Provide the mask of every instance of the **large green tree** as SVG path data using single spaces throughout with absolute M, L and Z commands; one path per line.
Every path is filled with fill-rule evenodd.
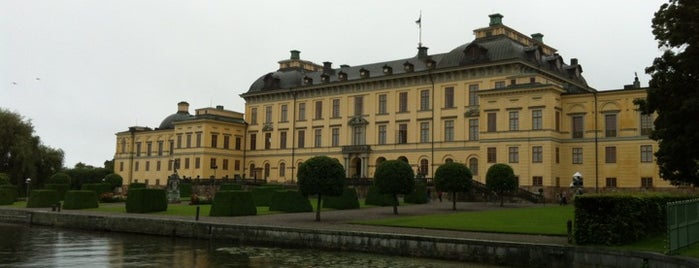
M 24 184 L 26 178 L 32 178 L 32 185 L 41 185 L 45 179 L 49 178 L 54 173 L 60 171 L 63 167 L 64 154 L 62 150 L 49 147 L 42 144 L 40 138 L 34 135 L 34 128 L 30 120 L 27 120 L 19 114 L 0 108 L 0 173 L 6 173 L 10 178 L 11 183 L 23 187 L 27 186 Z
M 452 209 L 456 211 L 456 192 L 465 192 L 470 190 L 472 183 L 472 172 L 464 164 L 455 162 L 450 163 L 446 163 L 442 165 L 436 170 L 434 179 L 436 188 L 439 191 L 443 191 L 452 193 L 452 197 L 453 205 Z
M 345 170 L 338 160 L 325 156 L 316 156 L 305 161 L 299 166 L 298 175 L 298 180 L 299 190 L 305 195 L 317 195 L 316 221 L 320 221 L 320 211 L 322 207 L 322 198 L 324 195 L 331 196 L 338 196 L 342 195 L 345 185 Z
M 512 193 L 518 189 L 518 183 L 513 170 L 510 166 L 506 164 L 499 163 L 491 166 L 488 170 L 486 174 L 486 188 L 498 194 L 500 201 L 501 208 L 504 204 L 504 197 Z
M 374 184 L 378 189 L 380 194 L 390 194 L 393 198 L 393 213 L 398 214 L 397 208 L 398 204 L 398 194 L 409 194 L 414 190 L 415 184 L 414 172 L 407 162 L 400 160 L 389 160 L 382 163 L 376 170 L 374 176 Z
M 108 169 L 100 167 L 95 167 L 91 165 L 87 165 L 81 162 L 75 164 L 74 168 L 66 169 L 63 171 L 66 173 L 72 178 L 71 183 L 71 188 L 76 189 L 81 189 L 82 185 L 86 183 L 97 183 L 101 182 L 105 179 L 107 175 L 113 173 L 113 170 Z
M 699 119 L 699 61 L 699 1 L 691 0 L 670 0 L 669 3 L 663 4 L 656 13 L 652 21 L 653 34 L 663 52 L 662 56 L 655 59 L 652 66 L 646 68 L 646 73 L 651 74 L 650 86 L 646 100 L 638 100 L 641 111 L 646 114 L 658 113 L 654 123 L 655 128 L 649 137 L 659 142 L 659 148 L 655 154 L 661 178 L 669 180 L 674 184 L 688 183 L 699 186 Z

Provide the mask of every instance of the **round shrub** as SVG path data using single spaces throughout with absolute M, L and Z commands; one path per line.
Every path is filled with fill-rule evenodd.
M 70 184 L 58 184 L 48 183 L 44 185 L 44 189 L 47 189 L 56 190 L 58 193 L 60 201 L 65 199 L 65 194 L 69 189 L 70 191 Z
M 75 209 L 98 208 L 98 197 L 95 191 L 88 190 L 73 190 L 65 192 L 65 200 L 63 206 L 64 209 Z
M 341 196 L 325 196 L 323 202 L 323 208 L 330 208 L 342 210 L 347 209 L 358 209 L 360 206 L 356 190 L 355 188 L 345 188 Z
M 13 204 L 16 200 L 18 196 L 18 191 L 16 186 L 12 185 L 0 185 L 0 205 L 9 205 Z
M 257 215 L 257 209 L 254 203 L 252 193 L 246 191 L 233 190 L 235 191 L 218 191 L 215 196 L 210 209 L 210 216 L 234 216 Z
M 127 197 L 126 204 L 126 211 L 129 213 L 144 213 L 153 212 L 166 211 L 168 206 L 166 193 L 164 189 L 148 189 L 142 188 L 140 189 L 130 189 Z
M 71 177 L 67 174 L 62 172 L 59 172 L 54 174 L 45 182 L 48 184 L 66 184 L 70 185 L 71 181 Z
M 273 192 L 270 202 L 269 211 L 296 212 L 312 212 L 313 210 L 312 206 L 308 198 L 304 197 L 300 192 L 296 191 L 291 191 L 284 190 L 280 191 Z
M 113 189 L 117 187 L 121 187 L 123 184 L 123 179 L 120 175 L 115 173 L 111 173 L 111 174 L 106 175 L 104 179 L 105 183 L 108 183 L 112 188 Z
M 35 208 L 52 207 L 60 202 L 58 192 L 55 190 L 43 189 L 38 190 L 32 190 L 30 194 L 29 200 L 27 204 L 27 208 Z

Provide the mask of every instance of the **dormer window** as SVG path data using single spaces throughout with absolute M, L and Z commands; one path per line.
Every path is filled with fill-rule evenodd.
M 392 67 L 388 66 L 389 65 L 384 65 L 383 67 L 383 71 L 384 75 L 391 75 L 392 73 Z
M 402 65 L 404 65 L 404 71 L 407 72 L 413 72 L 414 70 L 414 66 L 413 64 L 409 62 L 406 62 Z
M 325 74 L 322 74 L 321 77 L 321 82 L 325 83 L 329 82 L 330 79 L 328 78 L 330 78 L 329 75 Z
M 347 74 L 343 71 L 342 71 L 338 73 L 338 77 L 340 81 L 346 81 L 347 79 Z
M 434 69 L 436 65 L 436 62 L 434 60 L 430 59 L 429 59 L 425 61 L 427 68 L 432 69 Z
M 362 68 L 360 70 L 360 77 L 363 78 L 367 78 L 371 75 L 370 74 L 369 70 Z
M 304 80 L 304 85 L 312 85 L 313 83 L 313 79 L 307 76 L 305 78 L 304 76 L 303 82 Z

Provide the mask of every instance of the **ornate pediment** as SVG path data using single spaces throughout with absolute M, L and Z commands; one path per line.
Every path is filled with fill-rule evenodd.
M 265 123 L 264 124 L 262 130 L 263 131 L 271 131 L 275 128 L 273 128 L 273 123 L 269 122 Z
M 464 114 L 465 117 L 475 117 L 479 116 L 480 112 L 478 107 L 469 107 Z
M 369 122 L 361 116 L 353 116 L 348 122 L 349 125 L 352 126 L 361 126 L 369 124 Z

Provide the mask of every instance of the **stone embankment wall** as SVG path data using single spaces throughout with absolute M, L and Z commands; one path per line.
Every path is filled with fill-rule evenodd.
M 409 235 L 320 230 L 284 227 L 213 223 L 200 221 L 176 219 L 137 214 L 121 215 L 99 215 L 79 213 L 35 211 L 11 209 L 0 209 L 0 222 L 36 225 L 99 231 L 121 232 L 203 239 L 215 239 L 238 244 L 314 248 L 328 250 L 340 250 L 465 261 L 519 267 L 663 267 L 671 268 L 699 267 L 699 260 L 691 258 L 674 257 L 661 254 L 580 247 L 472 240 Z

